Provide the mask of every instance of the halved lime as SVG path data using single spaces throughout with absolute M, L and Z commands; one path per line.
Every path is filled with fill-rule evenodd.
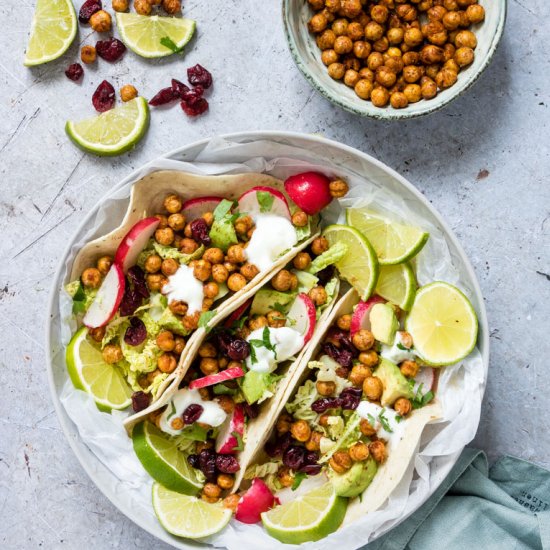
M 118 107 L 112 109 L 92 118 L 76 122 L 68 121 L 65 128 L 67 133 L 71 139 L 79 148 L 100 156 L 115 156 L 123 153 L 133 148 L 144 135 L 148 127 L 149 121 L 149 110 L 147 102 L 144 98 L 138 97 Z
M 429 238 L 429 234 L 418 228 L 398 223 L 368 209 L 347 209 L 346 215 L 347 223 L 360 231 L 369 241 L 376 251 L 380 265 L 403 263 L 419 253 Z
M 66 359 L 69 375 L 75 387 L 91 394 L 100 410 L 125 409 L 131 404 L 132 390 L 128 385 L 122 373 L 117 367 L 107 363 L 103 359 L 101 351 L 87 339 L 88 328 L 82 327 L 72 338 L 66 350 Z
M 381 265 L 377 284 L 375 289 L 375 293 L 392 303 L 398 306 L 405 311 L 409 311 L 413 303 L 416 292 L 416 281 L 413 269 L 408 263 L 393 265 Z
M 334 224 L 329 226 L 325 229 L 324 234 L 331 246 L 337 242 L 343 242 L 347 247 L 347 253 L 336 265 L 340 275 L 350 283 L 357 291 L 360 295 L 362 300 L 366 300 L 372 293 L 377 282 L 379 269 L 376 253 L 368 240 L 355 229 L 345 225 Z
M 184 454 L 178 449 L 174 439 L 160 430 L 150 422 L 146 421 L 140 423 L 134 428 L 132 436 L 134 450 L 145 469 L 153 478 L 170 490 L 191 495 L 196 495 L 203 485 L 197 478 L 192 467 L 188 463 Z
M 478 321 L 474 310 L 470 302 L 464 294 L 454 286 L 444 282 L 435 282 L 427 285 L 418 290 L 411 310 L 405 322 L 406 330 L 412 335 L 414 348 L 422 360 L 433 366 L 454 364 L 466 357 L 473 349 L 476 343 L 478 331 Z
M 184 18 L 153 16 L 144 16 L 133 13 L 116 12 L 116 19 L 119 33 L 126 46 L 142 57 L 151 58 L 164 57 L 174 53 L 173 49 L 163 45 L 161 41 L 168 39 L 177 49 L 183 48 L 191 39 L 195 31 L 196 25 L 195 21 Z
M 155 482 L 153 486 L 152 494 L 153 508 L 158 519 L 164 529 L 175 536 L 193 539 L 204 538 L 220 531 L 229 523 L 233 512 L 219 503 L 211 504 L 196 497 L 186 495 L 172 491 Z
M 261 514 L 263 525 L 271 536 L 286 544 L 300 544 L 304 542 L 320 540 L 336 530 L 343 521 L 347 507 L 348 499 L 337 496 L 330 482 L 286 503 Z
M 71 0 L 37 0 L 36 6 L 31 25 L 30 37 L 24 61 L 24 66 L 34 66 L 49 62 L 60 57 L 70 46 L 77 32 L 77 20 L 75 11 Z

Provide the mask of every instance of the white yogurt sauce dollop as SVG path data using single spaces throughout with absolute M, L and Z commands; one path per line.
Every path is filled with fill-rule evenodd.
M 254 265 L 262 272 L 271 268 L 274 262 L 281 254 L 295 245 L 298 240 L 295 228 L 287 218 L 271 214 L 258 214 L 254 217 L 255 229 L 245 251 L 246 256 L 249 262 Z
M 393 344 L 390 346 L 382 344 L 380 354 L 380 356 L 396 364 L 398 364 L 406 360 L 414 360 L 416 356 L 413 350 L 406 349 L 400 349 L 405 347 L 402 340 L 402 331 L 397 331 L 395 337 Z
M 202 311 L 202 304 L 204 296 L 204 292 L 202 283 L 194 277 L 193 269 L 186 265 L 181 265 L 175 273 L 168 277 L 168 283 L 163 286 L 162 293 L 166 295 L 169 303 L 176 301 L 180 301 L 185 302 L 188 306 L 188 314 L 191 315 L 198 311 Z
M 390 448 L 395 445 L 402 439 L 403 432 L 403 425 L 406 421 L 403 417 L 400 421 L 396 418 L 399 416 L 394 409 L 386 407 L 382 407 L 374 403 L 367 401 L 361 401 L 356 411 L 359 416 L 371 422 L 371 417 L 375 419 L 375 426 L 373 426 L 377 431 L 378 437 L 388 440 Z M 390 431 L 386 430 L 379 418 L 382 412 Z
M 263 373 L 269 373 L 276 370 L 277 364 L 292 357 L 301 350 L 304 344 L 303 336 L 297 331 L 289 327 L 284 327 L 274 328 L 268 327 L 270 342 L 276 353 L 266 347 L 253 345 L 256 358 L 256 362 L 252 362 L 252 354 L 247 357 L 246 362 L 247 369 Z M 247 338 L 248 343 L 252 340 L 263 340 L 264 327 L 253 331 Z
M 180 417 L 189 405 L 196 404 L 203 406 L 203 411 L 197 421 L 208 425 L 214 427 L 220 426 L 225 420 L 227 415 L 218 403 L 214 401 L 208 401 L 202 400 L 198 390 L 190 390 L 185 388 L 180 390 L 175 394 L 162 414 L 160 418 L 160 429 L 169 434 L 177 436 L 184 430 L 175 430 L 171 425 L 171 421 L 175 418 Z

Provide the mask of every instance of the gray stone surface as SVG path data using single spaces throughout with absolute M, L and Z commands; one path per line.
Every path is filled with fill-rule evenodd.
M 504 39 L 489 69 L 468 93 L 446 109 L 427 118 L 399 124 L 358 119 L 335 108 L 311 89 L 293 66 L 282 32 L 279 1 L 261 2 L 250 0 L 187 0 L 184 13 L 198 20 L 199 32 L 186 57 L 154 62 L 141 61 L 129 53 L 119 65 L 102 62 L 87 71 L 82 85 L 73 84 L 62 75 L 66 65 L 78 56 L 76 43 L 62 60 L 30 71 L 21 65 L 34 2 L 3 2 L 0 8 L 0 179 L 2 192 L 0 198 L 0 380 L 3 397 L 0 401 L 0 540 L 3 548 L 166 548 L 124 517 L 98 491 L 76 461 L 56 421 L 46 381 L 44 347 L 45 312 L 50 283 L 60 253 L 83 215 L 121 176 L 165 151 L 210 135 L 243 130 L 274 129 L 321 133 L 370 153 L 408 177 L 449 221 L 473 262 L 485 296 L 491 328 L 492 358 L 482 421 L 474 444 L 488 452 L 492 459 L 507 452 L 549 467 L 548 379 L 550 274 L 549 107 L 548 74 L 550 5 L 547 0 L 511 0 Z M 151 131 L 136 151 L 117 159 L 97 159 L 84 154 L 70 144 L 62 129 L 66 119 L 91 114 L 90 95 L 104 77 L 120 86 L 131 81 L 147 97 L 174 77 L 184 77 L 184 68 L 199 61 L 211 69 L 216 79 L 209 115 L 190 121 L 176 108 L 153 112 Z M 80 29 L 79 43 L 90 42 L 88 29 Z

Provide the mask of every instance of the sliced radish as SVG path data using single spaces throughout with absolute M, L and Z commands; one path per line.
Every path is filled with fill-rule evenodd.
M 124 274 L 120 265 L 113 263 L 83 319 L 83 324 L 89 328 L 97 328 L 106 325 L 114 316 L 122 300 L 125 287 L 125 279 Z
M 434 389 L 435 376 L 434 369 L 429 367 L 422 367 L 415 378 L 415 384 L 413 390 L 415 394 L 420 390 L 420 394 L 423 395 Z
M 329 204 L 332 200 L 329 187 L 330 181 L 328 177 L 321 173 L 310 171 L 290 176 L 284 183 L 285 189 L 290 198 L 308 215 L 313 215 L 318 213 Z
M 181 213 L 185 216 L 187 223 L 200 217 L 207 212 L 213 212 L 217 206 L 223 199 L 222 197 L 209 196 L 207 197 L 202 197 L 190 199 L 183 203 Z
M 311 339 L 316 323 L 316 309 L 314 304 L 307 294 L 301 293 L 296 298 L 287 315 L 287 325 L 302 334 L 304 339 L 304 345 Z
M 253 297 L 244 303 L 231 313 L 224 323 L 225 328 L 231 328 L 235 322 L 239 320 L 249 308 L 253 301 Z
M 155 217 L 150 217 L 141 220 L 134 225 L 128 232 L 122 240 L 115 254 L 114 263 L 122 267 L 124 274 L 126 274 L 129 268 L 135 265 L 139 255 L 145 247 L 157 228 L 160 222 L 159 218 Z
M 258 214 L 263 213 L 267 213 L 284 217 L 290 220 L 291 216 L 287 201 L 283 193 L 274 188 L 263 186 L 258 186 L 252 188 L 244 193 L 238 200 L 239 208 L 240 212 L 249 214 L 253 217 Z M 269 198 L 271 203 L 269 209 L 265 211 L 265 204 L 262 206 L 259 193 L 265 193 L 271 195 Z
M 206 376 L 192 381 L 189 385 L 189 389 L 193 389 L 202 388 L 226 381 L 238 378 L 243 377 L 245 373 L 243 369 L 239 367 L 233 367 L 215 374 Z
M 371 328 L 370 320 L 369 316 L 370 310 L 376 303 L 385 303 L 384 299 L 376 295 L 369 298 L 366 302 L 360 301 L 356 306 L 352 316 L 350 331 L 352 336 L 361 329 L 365 329 L 370 330 Z
M 245 429 L 245 417 L 244 406 L 237 404 L 234 409 L 232 416 L 227 418 L 220 428 L 216 441 L 216 452 L 222 454 L 236 454 L 239 443 L 238 438 L 233 434 L 237 433 L 241 439 L 243 438 Z
M 265 483 L 260 478 L 256 478 L 252 481 L 252 485 L 240 499 L 237 506 L 235 517 L 237 520 L 247 524 L 253 524 L 261 521 L 261 513 L 266 512 L 279 503 L 277 498 L 273 494 Z

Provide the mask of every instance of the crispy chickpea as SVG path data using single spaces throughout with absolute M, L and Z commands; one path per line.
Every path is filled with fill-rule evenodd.
M 138 92 L 137 89 L 132 85 L 128 84 L 123 86 L 120 90 L 120 95 L 121 99 L 123 102 L 127 102 L 132 100 L 138 96 Z
M 395 91 L 397 92 L 392 93 L 390 98 L 390 102 L 391 106 L 395 109 L 400 109 L 408 107 L 408 100 L 406 96 L 403 92 Z
M 215 347 L 212 343 L 208 342 L 207 342 L 205 343 L 204 343 L 199 347 L 198 354 L 201 358 L 215 358 L 217 355 L 217 351 Z
M 99 287 L 101 283 L 101 273 L 99 269 L 95 268 L 86 268 L 82 273 L 81 277 L 81 281 L 84 287 L 94 289 Z
M 359 363 L 353 366 L 351 371 L 348 377 L 348 379 L 353 385 L 358 387 L 362 387 L 364 380 L 368 377 L 372 376 L 372 370 L 364 364 Z
M 297 275 L 293 273 L 291 273 L 290 278 L 290 290 L 292 290 L 292 291 L 297 289 L 299 283 L 298 280 Z
M 242 244 L 240 244 L 229 246 L 227 253 L 227 257 L 228 261 L 238 264 L 239 263 L 243 263 L 246 259 L 244 247 Z
M 410 400 L 404 397 L 399 397 L 395 402 L 393 406 L 394 410 L 402 417 L 407 416 L 411 412 L 412 408 L 412 404 Z
M 477 45 L 477 39 L 474 33 L 468 30 L 462 30 L 457 34 L 455 38 L 454 43 L 457 48 L 466 47 L 473 49 L 475 49 Z
M 436 96 L 437 92 L 437 85 L 432 79 L 424 76 L 421 80 L 421 87 L 423 100 L 424 99 L 428 100 Z
M 331 30 L 333 31 L 336 37 L 342 36 L 346 35 L 349 22 L 345 19 L 336 19 L 332 24 Z
M 319 417 L 319 425 L 323 426 L 324 427 L 328 426 L 328 422 L 329 416 L 328 414 L 324 414 Z
M 445 70 L 449 70 L 454 72 L 458 74 L 459 70 L 460 72 L 460 68 L 459 66 L 454 59 L 450 59 L 444 63 L 443 68 Z
M 466 10 L 466 14 L 471 24 L 475 24 L 480 23 L 485 19 L 485 11 L 483 7 L 479 4 L 473 4 L 468 6 Z
M 102 342 L 106 332 L 106 327 L 104 327 L 106 326 L 88 329 L 88 333 L 91 338 L 96 342 Z
M 367 61 L 367 67 L 373 71 L 375 71 L 384 64 L 384 60 L 383 55 L 379 52 L 373 52 L 368 56 Z
M 203 290 L 204 295 L 206 298 L 213 299 L 218 295 L 219 291 L 219 287 L 217 283 L 215 282 L 209 282 L 204 285 Z
M 389 57 L 385 62 L 384 66 L 391 71 L 396 75 L 399 75 L 402 71 L 404 67 L 404 65 L 402 59 L 397 57 Z
M 297 227 L 303 227 L 307 225 L 308 221 L 308 217 L 306 213 L 301 210 L 297 210 L 292 216 L 291 219 L 292 224 Z
M 298 420 L 293 422 L 290 428 L 290 432 L 293 438 L 298 441 L 303 442 L 307 441 L 310 437 L 311 433 L 311 429 L 308 424 L 305 420 Z
M 443 5 L 447 10 L 452 11 L 456 11 L 460 8 L 459 7 L 457 0 L 443 0 Z
M 339 58 L 338 54 L 333 50 L 335 49 L 327 49 L 322 52 L 321 57 L 322 61 L 325 66 L 329 66 L 337 62 L 338 62 Z
M 267 317 L 263 315 L 258 315 L 248 321 L 248 326 L 251 331 L 257 330 L 262 328 L 268 325 Z
M 363 67 L 359 72 L 360 75 L 362 79 L 365 79 L 371 82 L 375 82 L 374 81 L 375 76 L 373 71 L 367 67 Z
M 369 400 L 374 401 L 379 401 L 381 396 L 383 392 L 383 385 L 381 380 L 376 376 L 366 377 L 363 383 L 363 391 Z
M 399 17 L 405 22 L 410 23 L 416 20 L 418 16 L 417 9 L 413 5 L 409 4 L 402 4 L 397 6 L 396 7 L 396 12 Z
M 168 226 L 168 217 L 163 214 L 156 214 L 155 217 L 159 219 L 159 226 L 158 224 L 157 228 L 160 229 L 164 228 Z
M 285 467 L 281 467 L 277 473 L 278 480 L 283 487 L 291 487 L 294 482 L 294 477 L 289 468 Z
M 341 0 L 341 6 L 340 13 L 346 17 L 353 19 L 359 15 L 362 11 L 362 6 L 363 2 L 360 0 Z
M 372 90 L 370 99 L 373 104 L 378 107 L 383 107 L 387 105 L 389 101 L 390 97 L 389 93 L 387 89 L 383 87 L 379 87 Z
M 220 284 L 225 282 L 228 278 L 229 274 L 226 267 L 220 264 L 216 264 L 212 266 L 212 277 L 216 283 Z
M 442 69 L 436 76 L 435 80 L 438 88 L 442 89 L 446 89 L 452 86 L 456 83 L 457 79 L 457 72 L 447 69 Z
M 285 292 L 289 290 L 291 285 L 291 274 L 288 270 L 284 269 L 276 274 L 271 280 L 271 284 L 276 291 Z
M 171 194 L 166 196 L 163 202 L 164 208 L 171 214 L 179 213 L 182 208 L 182 200 L 175 194 Z
M 369 452 L 372 456 L 376 462 L 381 463 L 385 462 L 386 458 L 387 458 L 386 447 L 384 442 L 380 440 L 370 442 L 368 446 Z
M 333 198 L 342 198 L 348 193 L 349 189 L 347 182 L 341 179 L 332 180 L 329 184 L 329 189 L 330 193 Z M 358 77 L 358 72 L 357 75 Z
M 177 355 L 181 355 L 185 347 L 185 342 L 184 338 L 180 336 L 177 336 L 174 338 L 175 342 L 175 346 L 173 352 Z
M 159 291 L 162 287 L 163 281 L 163 277 L 160 273 L 157 273 L 153 274 L 148 274 L 146 277 L 146 282 L 149 289 L 149 290 L 154 291 Z
M 81 48 L 81 52 L 80 57 L 81 57 L 81 61 L 86 64 L 91 64 L 95 62 L 96 58 L 96 48 L 90 45 L 86 45 Z
M 358 441 L 350 447 L 348 452 L 352 460 L 356 462 L 366 461 L 369 457 L 369 451 L 368 447 L 364 442 Z
M 216 400 L 222 409 L 228 414 L 232 414 L 235 408 L 235 403 L 232 397 L 228 395 L 221 395 L 216 397 Z
M 392 28 L 388 30 L 387 35 L 388 42 L 392 45 L 397 45 L 402 43 L 404 39 L 404 35 L 405 33 L 404 29 L 400 28 Z
M 237 292 L 241 290 L 246 286 L 247 282 L 244 276 L 239 273 L 233 273 L 228 277 L 227 281 L 227 285 L 230 290 L 234 292 Z
M 195 252 L 199 247 L 199 244 L 191 238 L 186 237 L 181 240 L 180 245 L 180 251 L 185 254 L 191 254 Z
M 202 306 L 202 312 L 206 312 L 209 311 L 212 306 L 214 302 L 214 299 L 206 297 L 203 299 Z
M 413 65 L 418 65 L 420 62 L 420 56 L 418 52 L 412 51 L 410 51 L 403 54 L 402 58 L 405 66 Z
M 325 0 L 325 7 L 329 12 L 333 13 L 337 13 L 341 8 L 341 0 Z
M 162 263 L 162 258 L 156 254 L 152 254 L 145 259 L 144 266 L 146 273 L 157 273 L 161 269 Z
M 376 429 L 370 424 L 368 420 L 364 419 L 363 418 L 360 422 L 359 427 L 362 434 L 363 435 L 367 437 L 371 437 L 376 434 Z
M 311 32 L 316 33 L 320 33 L 326 29 L 328 24 L 328 21 L 326 17 L 323 13 L 317 13 L 312 16 L 308 23 L 308 27 Z
M 422 68 L 414 65 L 408 65 L 403 68 L 403 76 L 404 80 L 408 83 L 414 83 L 421 79 L 422 74 Z
M 251 281 L 259 272 L 259 270 L 255 265 L 250 263 L 247 263 L 240 267 L 240 273 L 244 276 L 247 281 Z
M 287 412 L 283 412 L 279 417 L 276 423 L 276 430 L 279 435 L 282 435 L 290 431 L 292 420 L 291 416 Z
M 140 15 L 142 15 L 147 16 L 151 14 L 152 10 L 152 6 L 150 0 L 134 0 L 134 8 L 136 12 Z
M 333 48 L 336 39 L 336 35 L 332 29 L 327 29 L 318 36 L 316 40 L 318 47 L 322 50 Z
M 118 362 L 123 359 L 123 355 L 122 350 L 120 346 L 115 344 L 107 344 L 102 351 L 102 356 L 105 362 L 109 364 L 113 364 Z
M 336 390 L 336 385 L 334 382 L 328 381 L 317 381 L 316 384 L 316 388 L 318 393 L 323 396 L 329 396 L 333 395 Z
M 102 33 L 110 31 L 112 23 L 110 14 L 103 10 L 99 10 L 92 15 L 89 20 L 91 26 L 94 31 Z
M 308 440 L 305 444 L 306 449 L 310 451 L 318 451 L 320 448 L 320 441 L 323 434 L 320 432 L 313 431 L 311 434 L 310 438 Z
M 409 28 L 405 31 L 404 36 L 404 43 L 409 46 L 414 47 L 419 46 L 424 41 L 424 37 L 421 30 L 413 27 L 414 28 Z
M 366 329 L 361 329 L 353 335 L 352 340 L 353 345 L 360 351 L 365 351 L 371 349 L 374 343 L 374 338 L 373 333 Z
M 170 276 L 176 273 L 176 272 L 179 268 L 179 262 L 172 258 L 168 258 L 164 260 L 163 260 L 161 265 L 161 269 L 162 273 L 166 276 Z
M 316 306 L 320 306 L 325 304 L 327 302 L 328 298 L 326 291 L 323 286 L 317 286 L 313 288 L 308 292 L 309 298 L 313 301 Z
M 301 252 L 294 258 L 293 263 L 293 265 L 296 269 L 301 270 L 306 270 L 311 264 L 311 260 L 312 262 L 311 256 L 306 252 Z
M 337 323 L 337 327 L 345 331 L 349 331 L 351 326 L 351 320 L 352 318 L 351 314 L 345 314 L 338 317 L 336 325 Z
M 178 13 L 181 9 L 181 4 L 180 0 L 162 0 L 162 6 L 165 11 L 169 14 L 174 14 Z
M 360 79 L 359 74 L 356 70 L 350 69 L 349 69 L 345 72 L 344 77 L 344 84 L 349 87 L 354 88 L 357 83 Z
M 201 371 L 204 375 L 209 375 L 217 373 L 219 370 L 219 366 L 218 361 L 214 358 L 206 357 L 201 359 L 199 367 Z
M 160 371 L 164 373 L 170 373 L 175 370 L 177 365 L 177 361 L 174 355 L 170 353 L 163 353 L 158 357 L 157 362 L 157 366 Z
M 421 60 L 424 64 L 429 65 L 440 63 L 444 60 L 444 50 L 436 45 L 426 45 L 421 49 L 420 56 Z
M 420 84 L 409 84 L 403 89 L 403 93 L 409 103 L 416 103 L 422 99 L 422 92 Z
M 360 40 L 364 37 L 364 28 L 359 22 L 353 22 L 349 24 L 347 31 L 347 36 L 354 42 Z
M 183 419 L 181 417 L 177 417 L 170 421 L 170 426 L 175 430 L 179 430 L 183 429 L 184 425 Z
M 382 38 L 374 42 L 373 41 L 372 47 L 374 51 L 382 53 L 387 51 L 389 48 L 389 42 L 386 37 L 382 37 Z
M 371 349 L 371 350 L 359 353 L 359 361 L 364 365 L 371 368 L 377 366 L 379 359 L 377 352 Z
M 328 240 L 324 237 L 318 237 L 313 240 L 313 241 L 311 245 L 311 249 L 313 254 L 317 256 L 322 254 L 323 253 L 328 250 L 329 246 Z
M 280 312 L 275 310 L 272 310 L 267 313 L 267 322 L 269 327 L 275 328 L 279 328 L 284 327 L 286 323 L 286 319 L 285 315 Z
M 382 4 L 373 5 L 370 10 L 370 16 L 373 21 L 379 24 L 383 25 L 388 19 L 389 15 L 389 11 L 386 6 Z
M 362 99 L 366 100 L 370 98 L 373 90 L 373 82 L 369 80 L 362 78 L 364 79 L 359 80 L 356 85 L 354 89 L 356 94 Z
M 472 48 L 466 47 L 461 47 L 456 50 L 453 58 L 459 67 L 464 67 L 471 64 L 474 59 L 474 52 Z
M 427 38 L 430 43 L 440 46 L 444 46 L 448 39 L 448 34 L 446 29 L 443 28 L 437 32 L 433 32 L 428 35 Z
M 167 227 L 162 229 L 157 229 L 155 232 L 155 239 L 159 244 L 163 245 L 168 246 L 172 244 L 174 240 L 174 232 L 171 227 Z
M 417 5 L 418 10 L 421 12 L 425 12 L 433 6 L 433 0 L 420 0 L 420 1 Z
M 375 21 L 374 20 L 370 22 L 365 26 L 365 36 L 368 41 L 374 42 L 380 39 L 384 36 L 384 27 Z
M 453 31 L 457 29 L 460 25 L 461 17 L 459 13 L 455 11 L 446 12 L 441 21 L 444 27 L 449 31 Z
M 450 43 L 446 43 L 443 48 L 444 50 L 444 61 L 446 62 L 452 59 L 453 59 L 456 49 L 454 45 Z
M 166 352 L 170 352 L 174 350 L 176 344 L 173 333 L 169 331 L 165 330 L 160 332 L 157 336 L 156 343 L 161 350 Z
M 223 499 L 222 503 L 224 508 L 232 510 L 234 513 L 236 510 L 240 499 L 240 495 L 236 494 L 232 494 Z
M 106 275 L 110 269 L 112 264 L 112 258 L 109 256 L 102 256 L 97 260 L 96 265 L 97 268 L 102 275 Z
M 222 490 L 226 490 L 231 489 L 234 485 L 235 479 L 234 481 L 234 476 L 227 474 L 219 474 L 217 477 L 217 484 Z
M 364 41 L 360 40 L 354 43 L 353 49 L 353 53 L 357 59 L 366 59 L 370 55 L 372 48 L 369 42 Z
M 203 496 L 205 496 L 210 499 L 217 499 L 220 497 L 221 493 L 221 488 L 217 485 L 209 482 L 204 485 L 202 492 Z
M 213 441 L 207 441 L 209 440 L 202 442 L 197 442 L 196 447 L 196 453 L 198 454 L 204 450 L 213 448 L 215 446 L 214 445 Z
M 185 218 L 183 214 L 179 213 L 172 213 L 168 218 L 168 223 L 169 227 L 176 231 L 182 231 L 185 227 Z
M 186 314 L 188 310 L 188 306 L 185 302 L 177 300 L 174 300 L 169 303 L 169 307 L 170 311 L 176 315 L 184 315 Z
M 433 22 L 437 22 L 441 21 L 447 13 L 447 9 L 442 5 L 436 5 L 427 10 L 428 21 Z
M 112 0 L 112 7 L 114 11 L 120 12 L 124 12 L 128 10 L 129 4 L 128 0 Z
M 323 9 L 325 5 L 324 0 L 308 0 L 309 5 L 311 6 L 313 10 L 318 11 Z
M 328 72 L 329 76 L 335 80 L 341 80 L 344 76 L 345 72 L 345 68 L 343 64 L 341 63 L 333 63 L 328 66 Z
M 329 461 L 330 467 L 337 473 L 344 473 L 352 467 L 353 463 L 352 459 L 347 451 L 336 451 L 333 455 Z
M 210 278 L 212 271 L 212 265 L 209 261 L 201 259 L 202 260 L 197 260 L 193 268 L 194 277 L 200 281 L 206 281 Z

